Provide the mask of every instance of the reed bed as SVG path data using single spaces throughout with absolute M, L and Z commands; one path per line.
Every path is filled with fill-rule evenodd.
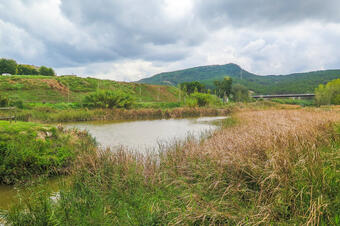
M 15 224 L 78 225 L 128 225 L 155 225 L 159 224 L 182 225 L 263 225 L 276 224 L 317 225 L 335 225 L 340 223 L 340 182 L 339 178 L 340 152 L 339 126 L 336 124 L 340 118 L 339 111 L 308 110 L 285 110 L 245 111 L 235 114 L 238 123 L 233 123 L 199 143 L 189 139 L 184 143 L 177 143 L 160 152 L 158 156 L 136 154 L 123 150 L 114 151 L 104 150 L 84 154 L 77 160 L 73 169 L 73 181 L 71 186 L 61 190 L 58 202 L 51 202 L 48 196 L 33 194 L 27 203 L 13 209 L 6 215 L 7 222 Z
M 96 109 L 92 110 L 84 109 L 79 109 L 57 110 L 49 108 L 40 108 L 29 110 L 21 110 L 16 113 L 16 119 L 23 121 L 29 121 L 49 123 L 50 122 L 66 122 L 89 121 L 116 120 L 142 120 L 151 119 L 174 118 L 194 117 L 207 116 L 211 116 L 226 115 L 231 112 L 231 108 L 223 108 L 219 109 L 213 108 L 200 108 L 184 108 L 162 109 L 129 109 L 131 110 L 123 109 Z

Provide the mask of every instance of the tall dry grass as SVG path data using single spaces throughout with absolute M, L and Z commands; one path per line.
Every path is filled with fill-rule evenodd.
M 43 207 L 47 210 L 42 214 L 36 211 L 31 212 L 23 209 L 15 209 L 7 217 L 8 222 L 30 224 L 37 222 L 64 224 L 118 224 L 122 225 L 129 224 L 154 225 L 159 224 L 182 225 L 257 225 L 280 224 L 315 225 L 340 223 L 340 177 L 339 173 L 340 157 L 339 148 L 340 144 L 339 135 L 335 128 L 335 124 L 340 119 L 338 111 L 308 110 L 287 110 L 243 111 L 235 114 L 238 123 L 217 132 L 207 139 L 197 143 L 189 140 L 183 144 L 176 144 L 164 150 L 157 156 L 135 154 L 124 150 L 113 151 L 105 150 L 83 156 L 75 163 L 73 185 L 69 188 L 61 191 L 60 202 L 46 207 L 46 201 Z M 32 202 L 41 207 L 39 203 L 34 197 Z
M 213 136 L 202 144 L 190 143 L 177 152 L 167 152 L 164 157 L 165 164 L 171 164 L 170 171 L 170 180 L 181 178 L 179 183 L 185 184 L 188 192 L 194 194 L 195 198 L 187 201 L 186 211 L 179 213 L 174 223 L 188 222 L 213 223 L 257 224 L 292 220 L 309 225 L 319 224 L 321 222 L 334 222 L 334 211 L 339 205 L 334 206 L 334 202 L 340 201 L 340 190 L 333 187 L 339 186 L 339 146 L 335 146 L 334 141 L 340 139 L 334 131 L 334 123 L 339 121 L 340 117 L 339 112 L 330 111 L 300 110 L 271 110 L 269 111 L 249 111 L 237 113 L 237 118 L 240 123 L 236 126 L 219 131 Z M 217 197 L 207 201 L 206 197 L 212 195 Z M 197 209 L 197 205 L 206 207 L 208 209 Z M 327 200 L 334 196 L 338 198 L 334 200 Z

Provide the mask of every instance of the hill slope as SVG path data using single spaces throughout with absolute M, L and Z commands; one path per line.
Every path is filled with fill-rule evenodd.
M 218 65 L 204 66 L 171 72 L 167 72 L 155 75 L 151 77 L 140 80 L 139 83 L 176 85 L 183 82 L 194 81 L 199 81 L 205 84 L 209 88 L 213 88 L 213 84 L 214 80 L 219 80 L 228 75 L 233 78 L 234 83 L 240 83 L 259 94 L 273 94 L 296 93 L 305 93 L 314 92 L 314 90 L 319 84 L 327 82 L 340 77 L 340 70 L 332 70 L 318 71 L 303 73 L 298 73 L 286 75 L 277 75 L 261 76 L 254 74 L 242 69 L 242 68 L 235 64 L 228 64 L 224 65 Z
M 20 100 L 24 102 L 46 102 L 50 103 L 67 102 L 80 102 L 88 93 L 95 92 L 98 88 L 102 90 L 109 90 L 122 89 L 126 92 L 132 94 L 139 101 L 151 102 L 156 101 L 169 102 L 177 100 L 177 88 L 168 86 L 151 85 L 131 83 L 119 82 L 108 80 L 102 80 L 91 78 L 82 78 L 74 76 L 59 76 L 61 77 L 53 76 L 0 76 L 0 95 L 8 96 L 12 100 Z

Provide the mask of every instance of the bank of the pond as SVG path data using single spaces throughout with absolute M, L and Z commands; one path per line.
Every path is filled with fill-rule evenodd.
M 159 109 L 86 109 L 70 109 L 60 110 L 49 108 L 40 107 L 27 110 L 28 109 L 22 109 L 24 110 L 17 109 L 16 116 L 17 120 L 26 121 L 41 122 L 45 123 L 68 122 L 89 121 L 93 121 L 132 120 L 158 119 L 169 118 L 184 118 L 189 117 L 212 116 L 220 116 L 229 114 L 232 110 L 232 107 L 218 108 L 181 108 Z
M 0 121 L 0 183 L 7 184 L 12 184 L 18 182 L 28 181 L 31 177 L 35 177 L 41 175 L 56 175 L 66 173 L 66 171 L 78 154 L 91 150 L 94 146 L 94 141 L 87 133 L 74 130 L 66 130 L 52 126 L 29 122 L 16 122 Z
M 8 223 L 15 225 L 154 225 L 162 224 L 193 225 L 306 225 L 339 225 L 340 211 L 339 152 L 340 148 L 339 127 L 335 125 L 340 119 L 339 114 L 331 111 L 321 111 L 307 110 L 279 110 L 238 112 L 236 122 L 225 123 L 226 128 L 219 131 L 203 142 L 188 141 L 182 144 L 177 144 L 163 151 L 157 159 L 123 150 L 112 152 L 102 151 L 86 155 L 79 159 L 73 173 L 71 186 L 61 189 L 58 202 L 50 200 L 50 194 L 41 192 L 32 193 L 29 199 L 9 211 L 5 216 Z

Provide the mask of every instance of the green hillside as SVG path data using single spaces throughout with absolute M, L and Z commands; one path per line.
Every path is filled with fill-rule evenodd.
M 340 70 L 332 70 L 318 71 L 303 73 L 298 73 L 286 75 L 278 75 L 260 76 L 244 70 L 235 64 L 228 64 L 224 65 L 218 65 L 204 66 L 171 72 L 167 72 L 155 75 L 151 77 L 140 80 L 139 83 L 152 84 L 159 84 L 176 85 L 183 82 L 194 81 L 199 81 L 205 84 L 209 88 L 213 88 L 213 81 L 223 79 L 223 77 L 227 75 L 233 78 L 233 82 L 242 84 L 246 86 L 251 90 L 258 94 L 274 94 L 297 93 L 307 93 L 314 92 L 314 90 L 318 85 L 322 83 L 324 84 L 332 80 L 340 77 Z
M 121 89 L 128 93 L 132 94 L 136 99 L 137 101 L 150 102 L 172 102 L 177 100 L 177 88 L 168 86 L 151 85 L 131 83 L 119 82 L 108 80 L 102 80 L 91 78 L 82 78 L 74 76 L 25 76 L 20 75 L 16 76 L 0 76 L 0 95 L 8 96 L 12 101 L 20 100 L 27 103 L 30 102 L 44 102 L 48 103 L 71 102 L 79 102 L 89 93 L 94 92 L 98 89 L 103 90 L 110 90 Z

